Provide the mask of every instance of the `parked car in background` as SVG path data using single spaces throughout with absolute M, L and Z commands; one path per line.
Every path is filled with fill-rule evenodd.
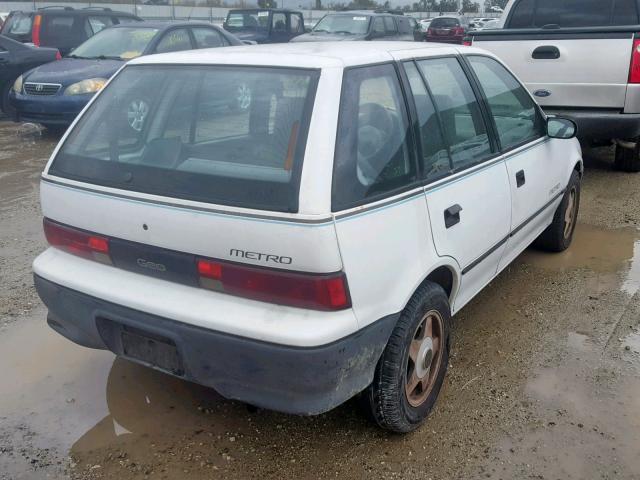
M 379 13 L 372 11 L 345 11 L 325 15 L 310 32 L 294 38 L 292 42 L 346 41 L 373 40 L 415 41 L 415 28 L 416 24 L 411 22 L 407 16 L 384 13 Z
M 220 47 L 243 44 L 237 38 L 220 28 L 204 22 L 142 22 L 111 27 L 97 34 L 78 47 L 69 55 L 60 61 L 41 66 L 23 74 L 10 94 L 10 100 L 15 109 L 15 121 L 38 122 L 51 130 L 61 130 L 67 127 L 91 98 L 126 61 L 144 55 L 194 49 Z M 247 101 L 242 96 L 237 102 Z M 132 119 L 135 115 L 143 113 L 132 112 Z M 249 95 L 241 91 L 237 95 Z M 239 83 L 235 88 L 242 88 Z
M 495 56 L 478 49 L 396 41 L 250 46 L 138 58 L 126 65 L 83 113 L 51 157 L 41 176 L 40 195 L 48 248 L 33 263 L 36 290 L 48 309 L 47 322 L 56 332 L 83 346 L 109 350 L 130 360 L 216 389 L 223 396 L 265 408 L 306 416 L 328 411 L 362 391 L 362 402 L 380 427 L 403 433 L 418 428 L 434 406 L 446 376 L 452 317 L 533 242 L 554 253 L 570 247 L 579 209 L 582 159 L 573 121 L 544 116 L 531 95 Z M 255 95 L 250 108 L 240 112 L 217 107 L 227 101 L 224 86 L 247 81 Z M 147 113 L 134 130 L 128 121 L 132 106 L 144 101 Z
M 487 30 L 500 28 L 500 23 L 499 19 L 492 19 L 483 23 L 481 28 L 475 29 L 478 30 Z
M 470 29 L 470 22 L 469 18 L 462 16 L 442 16 L 434 18 L 429 26 L 425 37 L 425 41 L 432 42 L 462 44 L 467 33 Z
M 223 28 L 232 33 L 241 40 L 259 43 L 285 43 L 297 36 L 305 33 L 305 28 L 303 14 L 298 11 L 279 9 L 233 9 L 228 12 Z
M 469 33 L 469 43 L 495 53 L 521 78 L 546 112 L 572 118 L 578 125 L 578 137 L 585 145 L 616 145 L 615 168 L 626 171 L 640 171 L 640 37 L 640 20 L 638 0 L 510 0 L 502 17 L 503 28 Z
M 61 58 L 60 54 L 57 49 L 49 48 L 39 48 L 23 44 L 4 36 L 0 35 L 0 110 L 8 115 L 13 115 L 13 110 L 9 101 L 9 94 L 16 80 L 20 77 L 22 73 L 40 65 L 48 63 Z
M 0 12 L 0 31 L 9 14 L 9 12 Z
M 0 32 L 3 35 L 23 43 L 30 43 L 37 46 L 57 48 L 63 56 L 92 36 L 103 29 L 113 25 L 142 21 L 139 17 L 125 12 L 114 11 L 108 8 L 92 7 L 81 9 L 76 9 L 69 7 L 44 7 L 35 11 L 15 11 L 11 12 Z

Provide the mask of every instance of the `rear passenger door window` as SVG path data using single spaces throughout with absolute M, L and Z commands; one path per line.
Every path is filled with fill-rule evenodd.
M 384 16 L 384 21 L 386 36 L 396 36 L 398 32 L 397 33 L 397 28 L 394 20 L 393 17 L 388 16 Z
M 334 211 L 365 203 L 369 199 L 373 199 L 405 189 L 417 179 L 416 167 L 408 139 L 409 125 L 402 92 L 394 65 L 386 64 L 345 70 L 340 110 L 340 117 L 337 134 L 332 203 Z
M 304 26 L 301 14 L 293 13 L 291 14 L 290 15 L 290 30 L 292 34 L 304 33 Z
M 437 58 L 418 61 L 418 67 L 425 78 L 433 96 L 442 124 L 445 139 L 449 147 L 454 170 L 458 171 L 469 167 L 481 162 L 491 156 L 492 151 L 486 126 L 477 100 L 467 77 L 459 62 L 456 58 Z
M 220 47 L 228 45 L 226 41 L 220 33 L 211 28 L 192 28 L 192 32 L 194 36 L 195 41 L 197 49 L 204 48 L 211 48 Z
M 386 33 L 383 19 L 379 17 L 374 17 L 373 22 L 372 31 L 374 38 L 379 38 L 385 36 Z
M 507 150 L 544 136 L 543 119 L 537 107 L 526 90 L 501 64 L 492 58 L 479 56 L 469 56 L 468 59 L 477 77 L 484 94 L 492 115 L 502 150 Z
M 176 29 L 165 33 L 163 37 L 158 44 L 156 48 L 156 53 L 162 53 L 173 52 L 192 49 L 191 41 L 187 29 Z
M 439 119 L 430 95 L 416 66 L 413 62 L 408 62 L 404 65 L 414 100 L 418 119 L 421 144 L 421 157 L 422 177 L 430 182 L 443 177 L 451 172 L 452 166 L 441 128 Z

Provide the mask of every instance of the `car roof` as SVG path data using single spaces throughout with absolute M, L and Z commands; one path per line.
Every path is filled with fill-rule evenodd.
M 80 9 L 76 9 L 72 7 L 61 7 L 54 6 L 50 7 L 39 7 L 36 11 L 28 10 L 13 10 L 9 13 L 19 13 L 29 15 L 38 14 L 42 15 L 42 14 L 46 15 L 50 14 L 55 15 L 63 14 L 68 15 L 113 15 L 124 16 L 134 18 L 139 18 L 134 14 L 127 12 L 109 9 L 110 8 L 94 7 L 88 7 Z
M 404 16 L 402 15 L 396 14 L 388 12 L 379 12 L 368 10 L 346 10 L 342 11 L 338 11 L 329 13 L 326 15 L 353 15 L 355 14 L 361 16 L 387 16 L 391 15 L 396 16 Z
M 310 42 L 238 46 L 214 49 L 205 49 L 177 52 L 139 57 L 128 63 L 132 64 L 182 64 L 266 66 L 298 68 L 336 68 L 385 62 L 393 60 L 395 52 L 422 51 L 415 56 L 429 56 L 429 50 L 441 51 L 447 47 L 453 54 L 455 50 L 452 46 L 435 43 L 409 42 L 377 42 L 355 41 L 346 46 L 344 42 Z
M 235 9 L 230 9 L 228 13 L 241 12 L 256 12 L 267 11 L 271 12 L 292 13 L 300 13 L 300 10 L 289 9 L 281 8 L 233 8 Z

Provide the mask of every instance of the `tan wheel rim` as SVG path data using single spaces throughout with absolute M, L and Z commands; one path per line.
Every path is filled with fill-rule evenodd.
M 565 211 L 564 220 L 564 238 L 568 239 L 572 232 L 575 221 L 577 206 L 577 194 L 576 189 L 574 186 L 569 193 L 569 200 L 567 203 L 567 207 Z
M 405 389 L 406 396 L 410 406 L 417 407 L 423 404 L 432 390 L 442 363 L 444 322 L 439 312 L 431 310 L 423 316 L 415 331 L 410 344 L 406 368 Z

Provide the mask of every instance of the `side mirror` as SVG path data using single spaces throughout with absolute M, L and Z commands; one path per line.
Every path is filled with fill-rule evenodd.
M 570 139 L 575 137 L 577 132 L 577 126 L 574 121 L 566 118 L 558 117 L 547 117 L 547 135 L 552 138 L 565 139 Z

